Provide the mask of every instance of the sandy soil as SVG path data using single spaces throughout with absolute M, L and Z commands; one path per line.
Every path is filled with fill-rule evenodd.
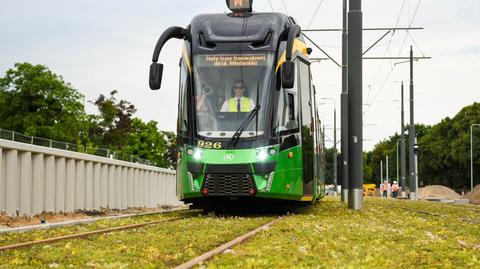
M 26 226 L 40 224 L 43 219 L 48 223 L 54 223 L 73 220 L 86 219 L 94 217 L 108 216 L 112 216 L 126 214 L 152 212 L 163 210 L 171 208 L 172 207 L 159 207 L 157 208 L 148 209 L 142 208 L 132 208 L 125 210 L 120 210 L 102 209 L 99 211 L 81 211 L 73 213 L 65 213 L 61 214 L 45 213 L 31 217 L 16 217 L 8 216 L 5 214 L 0 214 L 0 228 L 8 228 Z

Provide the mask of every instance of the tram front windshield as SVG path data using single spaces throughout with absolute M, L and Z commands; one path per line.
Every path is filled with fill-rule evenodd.
M 273 55 L 263 54 L 243 55 L 198 55 L 194 57 L 195 106 L 197 121 L 197 131 L 199 135 L 208 138 L 231 138 L 235 132 L 258 104 L 260 108 L 258 112 L 241 134 L 242 138 L 260 136 L 265 133 L 266 103 L 269 90 L 270 79 L 273 69 Z

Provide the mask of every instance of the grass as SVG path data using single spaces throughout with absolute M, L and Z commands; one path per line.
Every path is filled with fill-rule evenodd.
M 464 218 L 480 222 L 480 213 L 471 207 L 462 207 L 433 203 L 387 200 L 375 198 L 366 199 L 364 211 L 351 211 L 337 199 L 328 198 L 318 203 L 286 218 L 225 254 L 217 256 L 201 266 L 211 268 L 412 268 L 480 268 L 480 225 L 468 223 L 457 218 Z M 176 216 L 190 215 L 192 218 L 136 229 L 59 242 L 48 245 L 39 245 L 29 248 L 0 252 L 0 268 L 22 267 L 27 268 L 169 268 L 180 264 L 271 220 L 274 216 L 231 216 L 199 215 L 198 210 L 189 213 L 181 212 L 98 222 L 94 224 L 82 225 L 30 232 L 0 235 L 0 245 L 4 245 L 91 230 L 149 221 Z M 433 212 L 438 215 L 427 215 L 405 208 Z
M 218 217 L 213 215 L 205 216 L 199 215 L 191 218 L 130 230 L 114 232 L 102 235 L 96 235 L 81 239 L 68 240 L 48 245 L 37 245 L 29 248 L 0 252 L 0 268 L 22 267 L 27 268 L 67 268 L 71 267 L 108 268 L 168 268 L 180 264 L 213 248 L 270 220 L 273 217 Z M 66 232 L 62 229 L 56 231 L 55 236 L 62 234 Z M 24 237 L 31 236 L 28 232 Z M 54 235 L 50 231 L 49 236 Z
M 478 212 L 433 203 L 385 200 L 372 198 L 366 200 L 365 210 L 357 212 L 346 209 L 346 206 L 337 200 L 326 199 L 303 213 L 289 217 L 247 243 L 236 247 L 227 254 L 215 257 L 207 264 L 208 268 L 240 267 L 247 268 L 393 268 L 480 268 L 480 225 L 469 224 L 456 218 L 461 217 L 479 220 Z M 434 212 L 443 216 L 432 216 L 406 210 L 403 208 L 414 208 L 418 210 Z

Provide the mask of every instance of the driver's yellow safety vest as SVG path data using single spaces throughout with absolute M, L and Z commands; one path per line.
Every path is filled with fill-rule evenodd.
M 241 100 L 240 104 L 241 110 L 240 112 L 249 112 L 250 110 L 250 99 L 245 97 L 244 96 Z M 228 111 L 231 112 L 237 112 L 237 99 L 235 98 L 229 98 L 228 101 Z

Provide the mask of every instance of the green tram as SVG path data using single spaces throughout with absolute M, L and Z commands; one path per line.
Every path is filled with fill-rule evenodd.
M 324 196 L 324 152 L 315 97 L 315 88 L 312 84 L 309 57 L 311 50 L 304 42 L 300 28 L 291 17 L 278 13 L 252 13 L 252 0 L 226 0 L 232 14 L 209 14 L 196 16 L 187 28 L 170 27 L 160 37 L 155 48 L 150 73 L 149 83 L 152 90 L 160 89 L 164 65 L 157 63 L 163 45 L 171 38 L 184 39 L 184 44 L 180 67 L 179 97 L 177 135 L 178 152 L 177 173 L 177 195 L 180 200 L 193 204 L 193 208 L 228 208 L 235 205 L 259 207 L 265 204 L 302 204 L 313 203 Z

